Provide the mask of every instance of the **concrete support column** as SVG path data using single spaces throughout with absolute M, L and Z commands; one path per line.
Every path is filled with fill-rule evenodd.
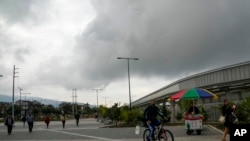
M 165 116 L 166 116 L 166 103 L 165 98 L 162 102 L 162 111 Z
M 175 119 L 176 112 L 175 105 L 175 101 L 170 101 L 171 106 L 170 104 L 171 108 L 171 123 L 175 123 L 176 122 Z

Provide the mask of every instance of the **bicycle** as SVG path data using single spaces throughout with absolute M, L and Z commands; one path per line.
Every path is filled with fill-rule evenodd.
M 163 121 L 160 125 L 160 126 L 155 127 L 155 129 L 153 135 L 153 141 L 157 140 L 162 141 L 174 141 L 174 137 L 171 131 L 167 129 L 164 129 L 163 126 Z M 150 132 L 150 131 L 146 123 L 144 123 L 144 125 L 146 128 L 144 131 L 143 136 L 143 140 L 146 141 L 147 141 L 147 137 L 149 136 Z

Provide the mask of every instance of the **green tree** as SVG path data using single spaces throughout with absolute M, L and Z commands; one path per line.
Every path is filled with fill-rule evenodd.
M 119 107 L 118 108 L 118 103 L 115 103 L 112 107 L 108 109 L 108 116 L 113 122 L 115 119 L 116 123 L 116 127 L 117 125 L 117 123 L 120 119 L 120 115 L 121 111 Z
M 14 114 L 16 115 L 20 115 L 20 106 L 16 105 L 14 105 Z M 6 114 L 8 114 L 12 115 L 12 107 L 13 106 L 9 105 L 6 111 Z M 15 116 L 15 118 L 20 118 L 16 116 Z
M 57 112 L 54 106 L 52 105 L 46 105 L 48 106 L 43 106 L 42 111 L 43 114 L 49 114 L 56 113 Z
M 72 104 L 67 102 L 61 102 L 63 103 L 59 104 L 59 108 L 63 111 L 64 111 L 65 114 L 72 114 Z
M 236 113 L 238 120 L 242 123 L 250 123 L 250 97 L 248 97 L 244 99 L 241 103 L 237 105 Z
M 107 116 L 107 114 L 108 108 L 102 105 L 100 105 L 99 108 L 99 113 L 101 117 L 106 118 Z

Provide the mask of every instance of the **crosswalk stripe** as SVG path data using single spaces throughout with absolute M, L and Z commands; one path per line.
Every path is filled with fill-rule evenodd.
M 65 134 L 73 135 L 78 136 L 91 138 L 96 139 L 110 141 L 121 141 L 123 140 L 118 140 L 106 138 L 94 136 L 86 135 L 82 134 L 72 133 L 63 131 L 53 130 L 49 130 L 51 131 Z

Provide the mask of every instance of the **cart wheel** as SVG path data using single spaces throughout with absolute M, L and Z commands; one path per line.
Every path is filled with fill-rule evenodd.
M 187 129 L 186 133 L 187 135 L 191 135 L 192 131 L 192 130 Z
M 197 130 L 197 135 L 201 135 L 201 130 Z

